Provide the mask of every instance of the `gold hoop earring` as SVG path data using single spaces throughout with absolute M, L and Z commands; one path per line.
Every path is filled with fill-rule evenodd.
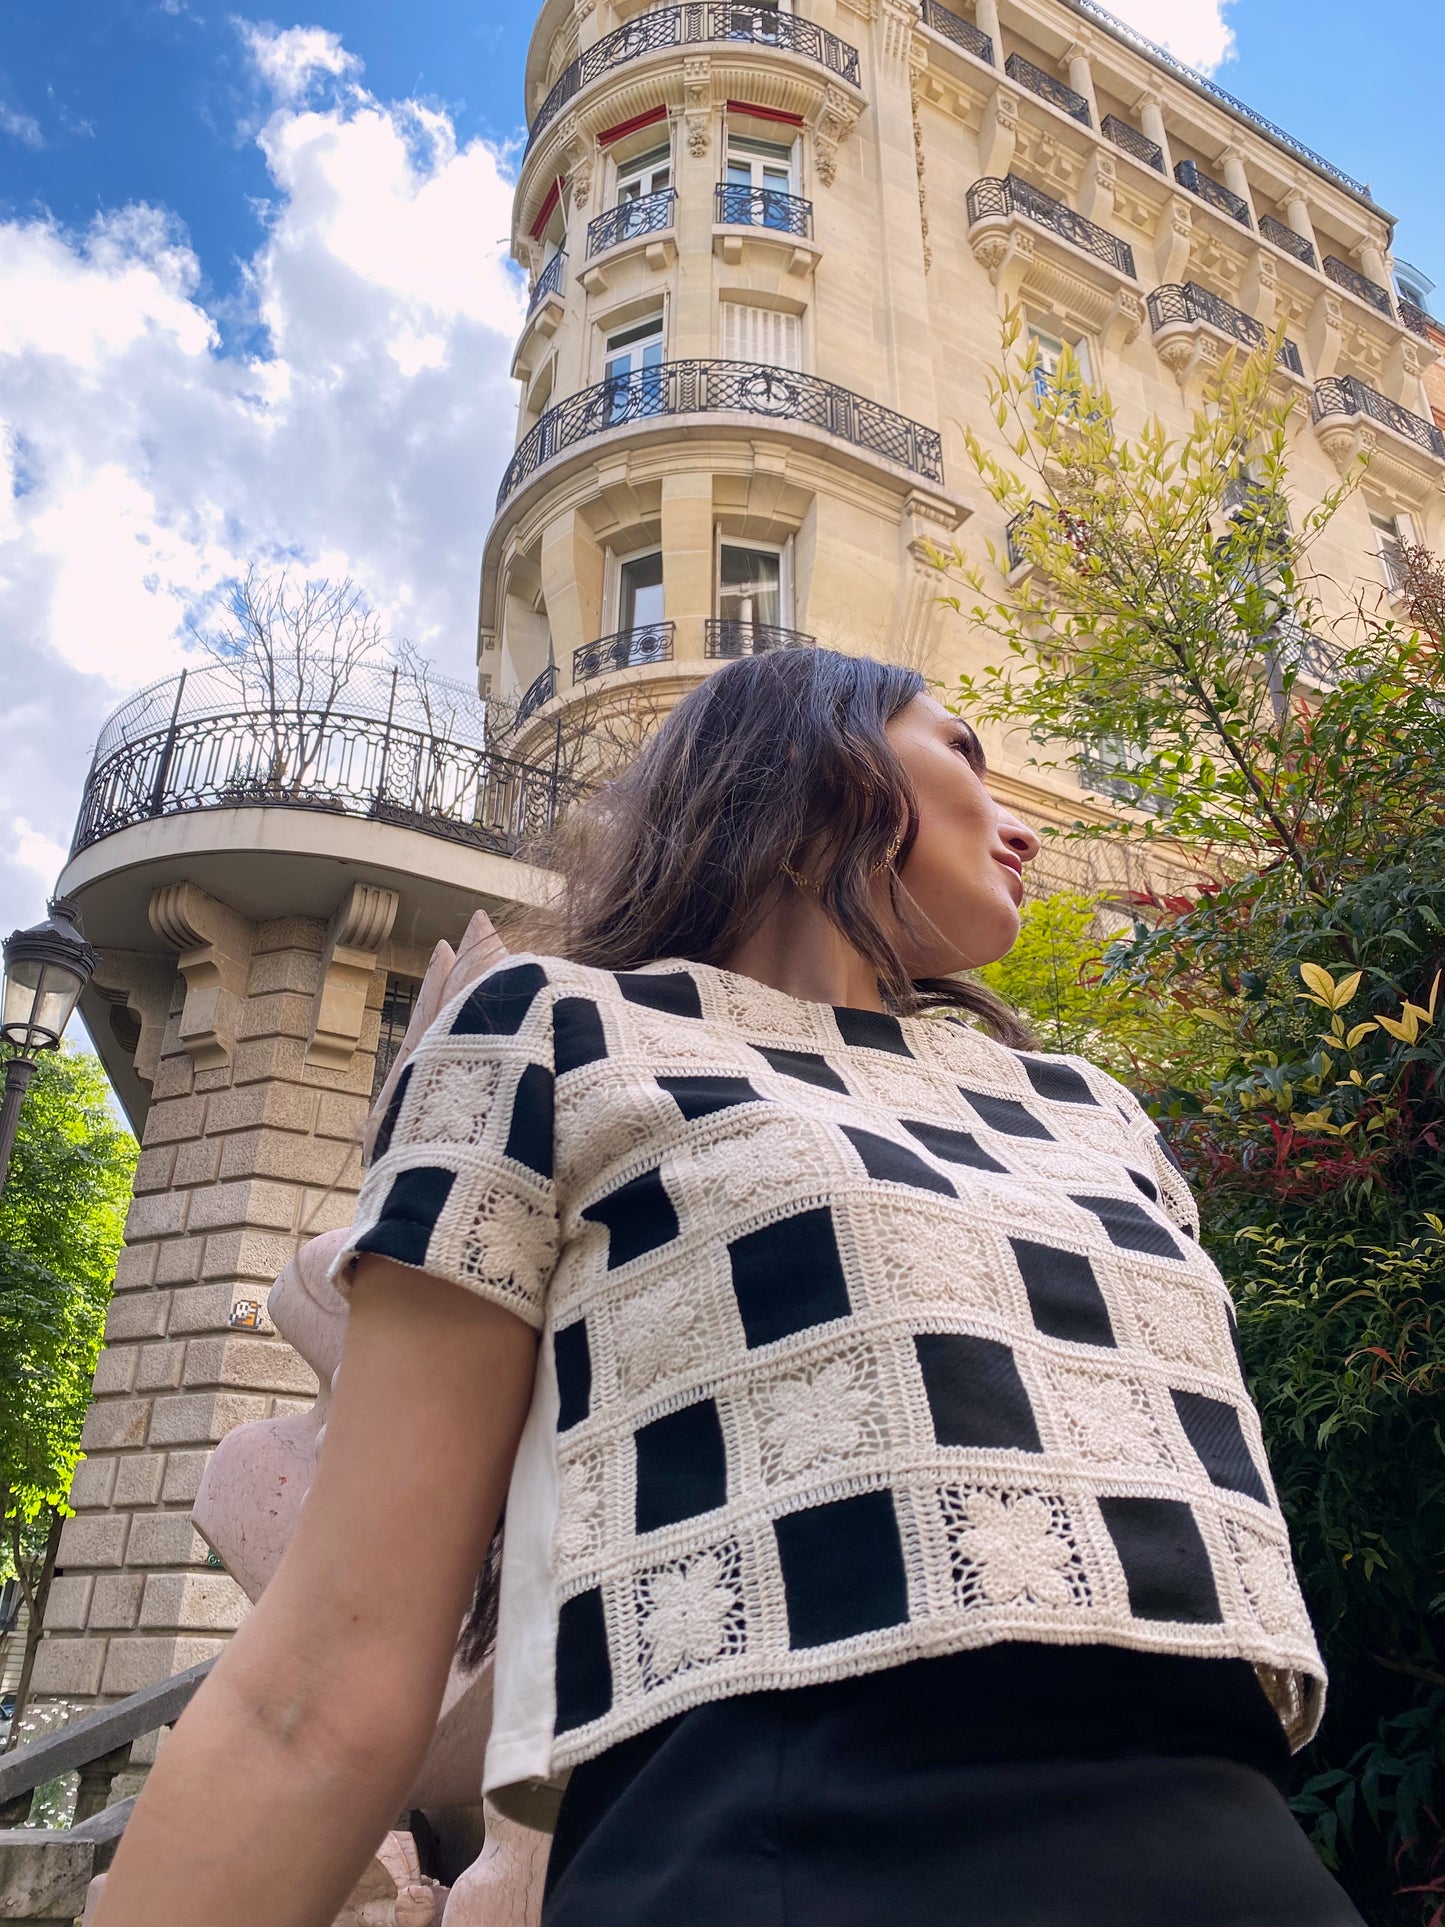
M 783 860 L 780 864 L 781 869 L 786 878 L 798 889 L 803 892 L 813 894 L 820 894 L 820 886 L 800 875 L 788 861 Z
M 883 858 L 870 869 L 870 876 L 877 876 L 890 868 L 896 859 L 902 847 L 904 839 L 904 832 L 900 831 L 891 842 Z

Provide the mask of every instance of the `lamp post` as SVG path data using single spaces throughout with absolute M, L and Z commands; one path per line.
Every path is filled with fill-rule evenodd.
M 0 1008 L 0 1036 L 7 1047 L 3 1101 L 0 1105 L 0 1194 L 4 1188 L 20 1110 L 42 1051 L 56 1050 L 98 958 L 80 930 L 78 906 L 65 898 L 51 900 L 47 920 L 27 930 L 14 932 L 3 944 L 4 980 Z

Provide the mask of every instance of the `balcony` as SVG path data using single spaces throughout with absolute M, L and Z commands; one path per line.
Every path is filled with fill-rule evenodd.
M 588 260 L 627 241 L 672 231 L 675 219 L 676 190 L 670 187 L 621 203 L 595 218 L 587 227 L 586 256 Z
M 1423 308 L 1401 296 L 1397 302 L 1399 318 L 1406 329 L 1420 337 L 1427 340 L 1431 339 L 1432 318 Z
M 974 181 L 965 196 L 969 227 L 983 221 L 1019 215 L 1056 235 L 1122 274 L 1136 279 L 1133 251 L 1127 243 L 1012 173 L 1002 179 L 987 177 Z
M 531 683 L 518 702 L 513 725 L 513 729 L 518 729 L 549 701 L 554 697 L 557 691 L 557 670 L 555 664 L 549 664 Z
M 1108 140 L 1137 160 L 1162 174 L 1166 171 L 1163 149 L 1139 130 L 1112 113 L 1103 117 L 1100 130 Z
M 1314 248 L 1308 240 L 1293 229 L 1273 216 L 1262 215 L 1259 224 L 1259 231 L 1262 237 L 1289 254 L 1311 269 L 1318 271 L 1318 264 Z
M 686 360 L 667 363 L 593 385 L 547 411 L 520 442 L 498 488 L 497 509 L 540 469 L 567 450 L 616 428 L 663 418 L 729 413 L 818 430 L 936 483 L 944 481 L 940 434 L 856 393 L 798 371 L 751 362 Z
M 938 3 L 938 0 L 922 0 L 922 23 L 990 66 L 994 65 L 994 51 L 992 39 L 972 22 Z
M 811 240 L 813 231 L 813 204 L 808 200 L 781 191 L 757 188 L 747 185 L 723 182 L 716 185 L 714 221 L 720 225 L 759 227 L 779 233 Z
M 711 659 L 736 659 L 788 648 L 816 647 L 816 637 L 790 628 L 733 618 L 707 619 L 705 626 L 705 655 Z
M 1036 518 L 1043 516 L 1042 522 L 1037 524 L 1049 540 L 1065 543 L 1073 550 L 1076 560 L 1088 554 L 1087 534 L 1074 516 L 1064 509 L 1050 510 L 1046 503 L 1033 499 L 1028 507 L 1014 515 L 1006 525 L 1005 536 L 1007 566 L 1010 577 L 1020 569 L 1034 567 L 1021 538 L 1024 531 L 1036 524 Z
M 1334 255 L 1326 255 L 1322 262 L 1323 271 L 1328 278 L 1392 320 L 1396 317 L 1389 291 Z
M 602 37 L 569 65 L 550 90 L 530 127 L 528 152 L 541 134 L 579 92 L 597 78 L 648 53 L 679 47 L 741 41 L 780 48 L 809 60 L 856 87 L 860 83 L 858 50 L 809 20 L 766 5 L 727 4 L 725 0 L 696 0 L 691 4 L 645 13 Z
M 1252 228 L 1252 222 L 1247 202 L 1225 185 L 1204 174 L 1192 160 L 1182 160 L 1175 166 L 1175 179 L 1185 188 L 1246 228 Z
M 317 812 L 394 826 L 501 855 L 514 855 L 524 839 L 550 827 L 567 796 L 552 772 L 495 752 L 486 743 L 485 711 L 472 689 L 430 677 L 423 682 L 400 671 L 364 665 L 353 671 L 338 695 L 320 678 L 263 695 L 230 669 L 192 670 L 152 686 L 124 705 L 103 727 L 86 784 L 70 856 L 129 826 L 210 810 L 256 808 Z
M 1268 347 L 1269 333 L 1253 316 L 1235 307 L 1210 290 L 1192 282 L 1183 284 L 1164 284 L 1149 292 L 1147 303 L 1150 326 L 1161 351 L 1172 330 L 1202 325 L 1238 342 L 1253 352 Z M 1296 376 L 1304 377 L 1298 346 L 1286 338 L 1281 344 L 1277 359 L 1280 365 Z
M 573 682 L 579 684 L 599 676 L 641 666 L 673 660 L 675 623 L 666 621 L 618 631 L 573 651 Z
M 1312 418 L 1317 425 L 1333 418 L 1366 417 L 1386 427 L 1440 461 L 1445 461 L 1445 434 L 1435 423 L 1428 421 L 1372 388 L 1355 376 L 1328 377 L 1314 384 L 1311 406 Z
M 528 312 L 529 317 L 549 294 L 564 299 L 566 256 L 564 252 L 558 251 L 544 269 L 533 288 L 529 297 Z
M 1005 74 L 1019 85 L 1085 126 L 1093 125 L 1087 100 L 1066 84 L 1017 53 L 1008 56 L 1004 65 Z

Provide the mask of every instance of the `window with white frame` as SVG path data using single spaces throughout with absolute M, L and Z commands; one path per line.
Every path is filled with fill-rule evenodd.
M 664 620 L 662 550 L 658 548 L 622 557 L 612 556 L 613 570 L 611 597 L 614 625 L 616 631 L 629 633 L 657 626 Z
M 725 166 L 724 219 L 732 223 L 789 228 L 791 217 L 790 200 L 797 194 L 796 143 L 761 140 L 729 131 Z
M 1067 350 L 1078 379 L 1087 385 L 1092 380 L 1087 342 L 1083 338 L 1071 339 L 1031 323 L 1028 331 L 1029 345 L 1033 355 L 1033 375 L 1036 398 L 1041 405 L 1051 398 L 1057 388 L 1061 367 L 1065 364 Z
M 616 205 L 622 205 L 664 190 L 671 186 L 671 144 L 664 144 L 617 164 Z
M 768 366 L 798 370 L 802 368 L 802 323 L 799 315 L 726 300 L 721 305 L 720 325 L 721 353 L 724 359 L 762 364 Z
M 608 334 L 605 339 L 604 378 L 609 388 L 609 420 L 615 423 L 661 412 L 663 403 L 663 379 L 661 370 L 665 349 L 664 315 L 659 311 Z
M 755 543 L 719 536 L 717 558 L 717 610 L 720 620 L 741 625 L 740 646 L 747 652 L 752 634 L 758 629 L 790 628 L 793 622 L 792 567 L 791 542 L 780 544 Z
M 1383 511 L 1370 510 L 1370 519 L 1372 538 L 1382 580 L 1392 596 L 1401 596 L 1406 592 L 1407 582 L 1404 552 L 1414 541 L 1414 532 L 1410 517 L 1402 512 L 1393 515 Z

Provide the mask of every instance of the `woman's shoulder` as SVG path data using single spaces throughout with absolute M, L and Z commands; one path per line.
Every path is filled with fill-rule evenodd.
M 991 1068 L 1006 1079 L 1022 1079 L 1035 1095 L 1056 1101 L 1106 1108 L 1132 1118 L 1143 1111 L 1137 1097 L 1111 1073 L 1077 1053 L 1018 1048 L 999 1041 L 966 1017 L 949 1015 L 941 1020 L 948 1034 L 964 1046 L 979 1068 Z

